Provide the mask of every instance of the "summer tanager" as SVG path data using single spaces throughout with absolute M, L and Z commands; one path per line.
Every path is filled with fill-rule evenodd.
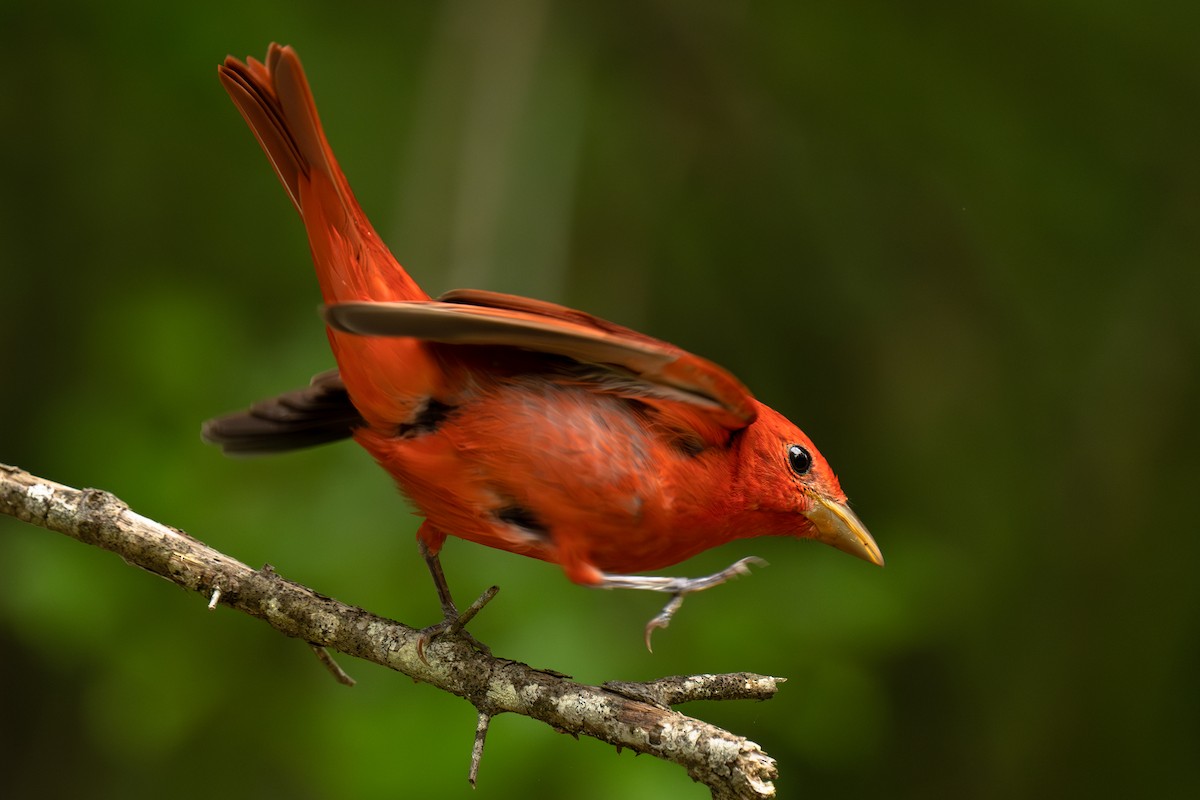
M 292 48 L 271 44 L 265 63 L 228 57 L 219 68 L 220 80 L 254 133 L 304 222 L 325 304 L 324 313 L 337 370 L 318 375 L 309 386 L 206 423 L 203 436 L 233 454 L 274 453 L 353 436 L 390 475 L 424 517 L 417 538 L 439 590 L 445 618 L 440 631 L 458 619 L 436 557 L 447 535 L 559 564 L 570 581 L 589 587 L 650 589 L 673 595 L 666 608 L 646 626 L 646 635 L 667 624 L 684 596 L 746 573 L 747 558 L 714 575 L 692 579 L 630 575 L 673 565 L 705 550 L 738 538 L 769 535 L 818 540 L 881 566 L 881 551 L 851 509 L 829 465 L 801 429 L 761 402 L 725 369 L 672 345 L 577 310 L 542 301 L 480 290 L 455 290 L 433 301 L 385 247 L 360 207 L 325 137 L 301 63 Z

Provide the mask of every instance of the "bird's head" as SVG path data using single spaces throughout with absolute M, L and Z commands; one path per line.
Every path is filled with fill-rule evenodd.
M 846 497 L 832 469 L 805 433 L 779 413 L 760 403 L 757 418 L 742 433 L 740 460 L 741 490 L 746 507 L 759 519 L 766 520 L 771 533 L 814 539 L 880 566 L 885 564 L 880 550 L 865 526 L 847 505 Z M 746 532 L 752 536 L 766 531 Z

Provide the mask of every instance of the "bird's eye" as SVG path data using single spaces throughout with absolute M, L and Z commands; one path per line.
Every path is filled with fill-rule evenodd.
M 788 449 L 788 456 L 790 465 L 793 471 L 798 475 L 804 475 L 808 473 L 811 468 L 813 459 L 811 453 L 805 448 L 799 445 L 792 444 Z

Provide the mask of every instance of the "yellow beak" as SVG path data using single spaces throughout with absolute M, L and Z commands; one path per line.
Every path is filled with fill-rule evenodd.
M 820 497 L 816 497 L 816 504 L 806 515 L 817 529 L 816 539 L 831 546 L 879 566 L 884 566 L 884 561 L 880 549 L 864 525 L 846 505 Z

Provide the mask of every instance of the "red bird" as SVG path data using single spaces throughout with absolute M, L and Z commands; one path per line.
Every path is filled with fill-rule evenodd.
M 232 454 L 274 453 L 353 436 L 390 475 L 424 517 L 417 539 L 438 587 L 447 627 L 459 619 L 436 557 L 447 535 L 559 564 L 570 581 L 589 587 L 646 589 L 670 593 L 672 600 L 646 627 L 646 637 L 667 624 L 685 596 L 745 573 L 756 559 L 743 559 L 718 574 L 692 579 L 628 575 L 667 567 L 730 540 L 763 535 L 816 539 L 878 565 L 884 564 L 878 545 L 851 510 L 831 468 L 803 431 L 759 401 L 726 370 L 675 346 L 574 309 L 532 299 L 478 290 L 455 290 L 433 301 L 387 250 L 355 199 L 324 134 L 307 80 L 294 49 L 271 44 L 265 63 L 226 57 L 218 77 L 257 138 L 304 222 L 324 300 L 328 335 L 339 369 L 316 376 L 310 386 L 206 423 L 203 436 Z

